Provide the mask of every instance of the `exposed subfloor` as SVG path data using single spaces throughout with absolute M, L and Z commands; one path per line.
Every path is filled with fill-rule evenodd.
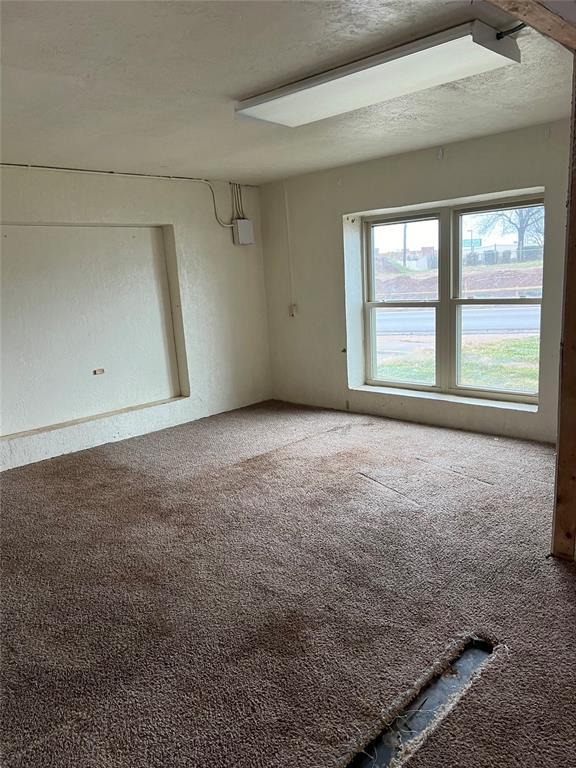
M 576 566 L 548 558 L 553 490 L 553 449 L 549 446 L 355 415 L 269 403 L 18 469 L 2 474 L 4 570 L 4 765 L 37 768 L 344 768 L 413 698 L 419 681 L 442 669 L 472 634 L 495 642 L 495 651 L 450 713 L 411 748 L 410 768 L 573 768 L 576 751 Z
M 348 768 L 388 768 L 408 754 L 450 710 L 468 690 L 473 679 L 481 670 L 493 651 L 493 645 L 480 638 L 472 637 L 467 645 L 458 651 L 448 664 L 427 679 L 422 687 L 402 708 L 393 720 L 389 720 L 375 739 L 352 758 Z

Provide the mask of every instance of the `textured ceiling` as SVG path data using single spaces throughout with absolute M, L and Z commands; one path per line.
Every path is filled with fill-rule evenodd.
M 271 179 L 558 119 L 569 114 L 571 57 L 568 51 L 528 29 L 519 34 L 523 63 L 295 129 L 263 123 L 233 115 L 236 100 L 477 17 L 504 28 L 514 21 L 488 4 L 466 0 L 390 0 L 308 1 L 162 2 L 118 1 L 52 2 L 2 2 L 3 92 L 2 96 L 3 162 L 9 162 L 222 178 L 257 183 Z

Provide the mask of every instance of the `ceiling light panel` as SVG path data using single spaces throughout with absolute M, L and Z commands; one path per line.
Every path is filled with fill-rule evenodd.
M 474 21 L 361 60 L 239 102 L 236 108 L 236 113 L 285 126 L 295 127 L 345 113 L 409 94 L 490 71 L 520 61 L 520 52 L 516 41 L 510 37 L 498 39 L 496 30 L 481 22 Z

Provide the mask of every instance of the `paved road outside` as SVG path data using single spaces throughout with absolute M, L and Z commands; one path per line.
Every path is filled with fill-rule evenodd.
M 520 332 L 524 333 L 529 332 L 538 333 L 540 326 L 540 307 L 536 305 L 518 305 L 514 306 L 466 306 L 463 313 L 463 331 L 466 335 L 470 333 L 479 334 L 503 334 Z M 378 334 L 391 335 L 397 335 L 415 333 L 419 335 L 434 334 L 434 309 L 428 309 L 398 308 L 377 312 L 376 326 Z

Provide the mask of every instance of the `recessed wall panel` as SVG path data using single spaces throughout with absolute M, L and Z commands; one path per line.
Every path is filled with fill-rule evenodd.
M 2 229 L 1 333 L 2 349 L 1 431 L 3 435 L 26 431 L 170 398 L 179 394 L 178 373 L 162 227 L 98 226 L 30 226 L 8 225 Z

